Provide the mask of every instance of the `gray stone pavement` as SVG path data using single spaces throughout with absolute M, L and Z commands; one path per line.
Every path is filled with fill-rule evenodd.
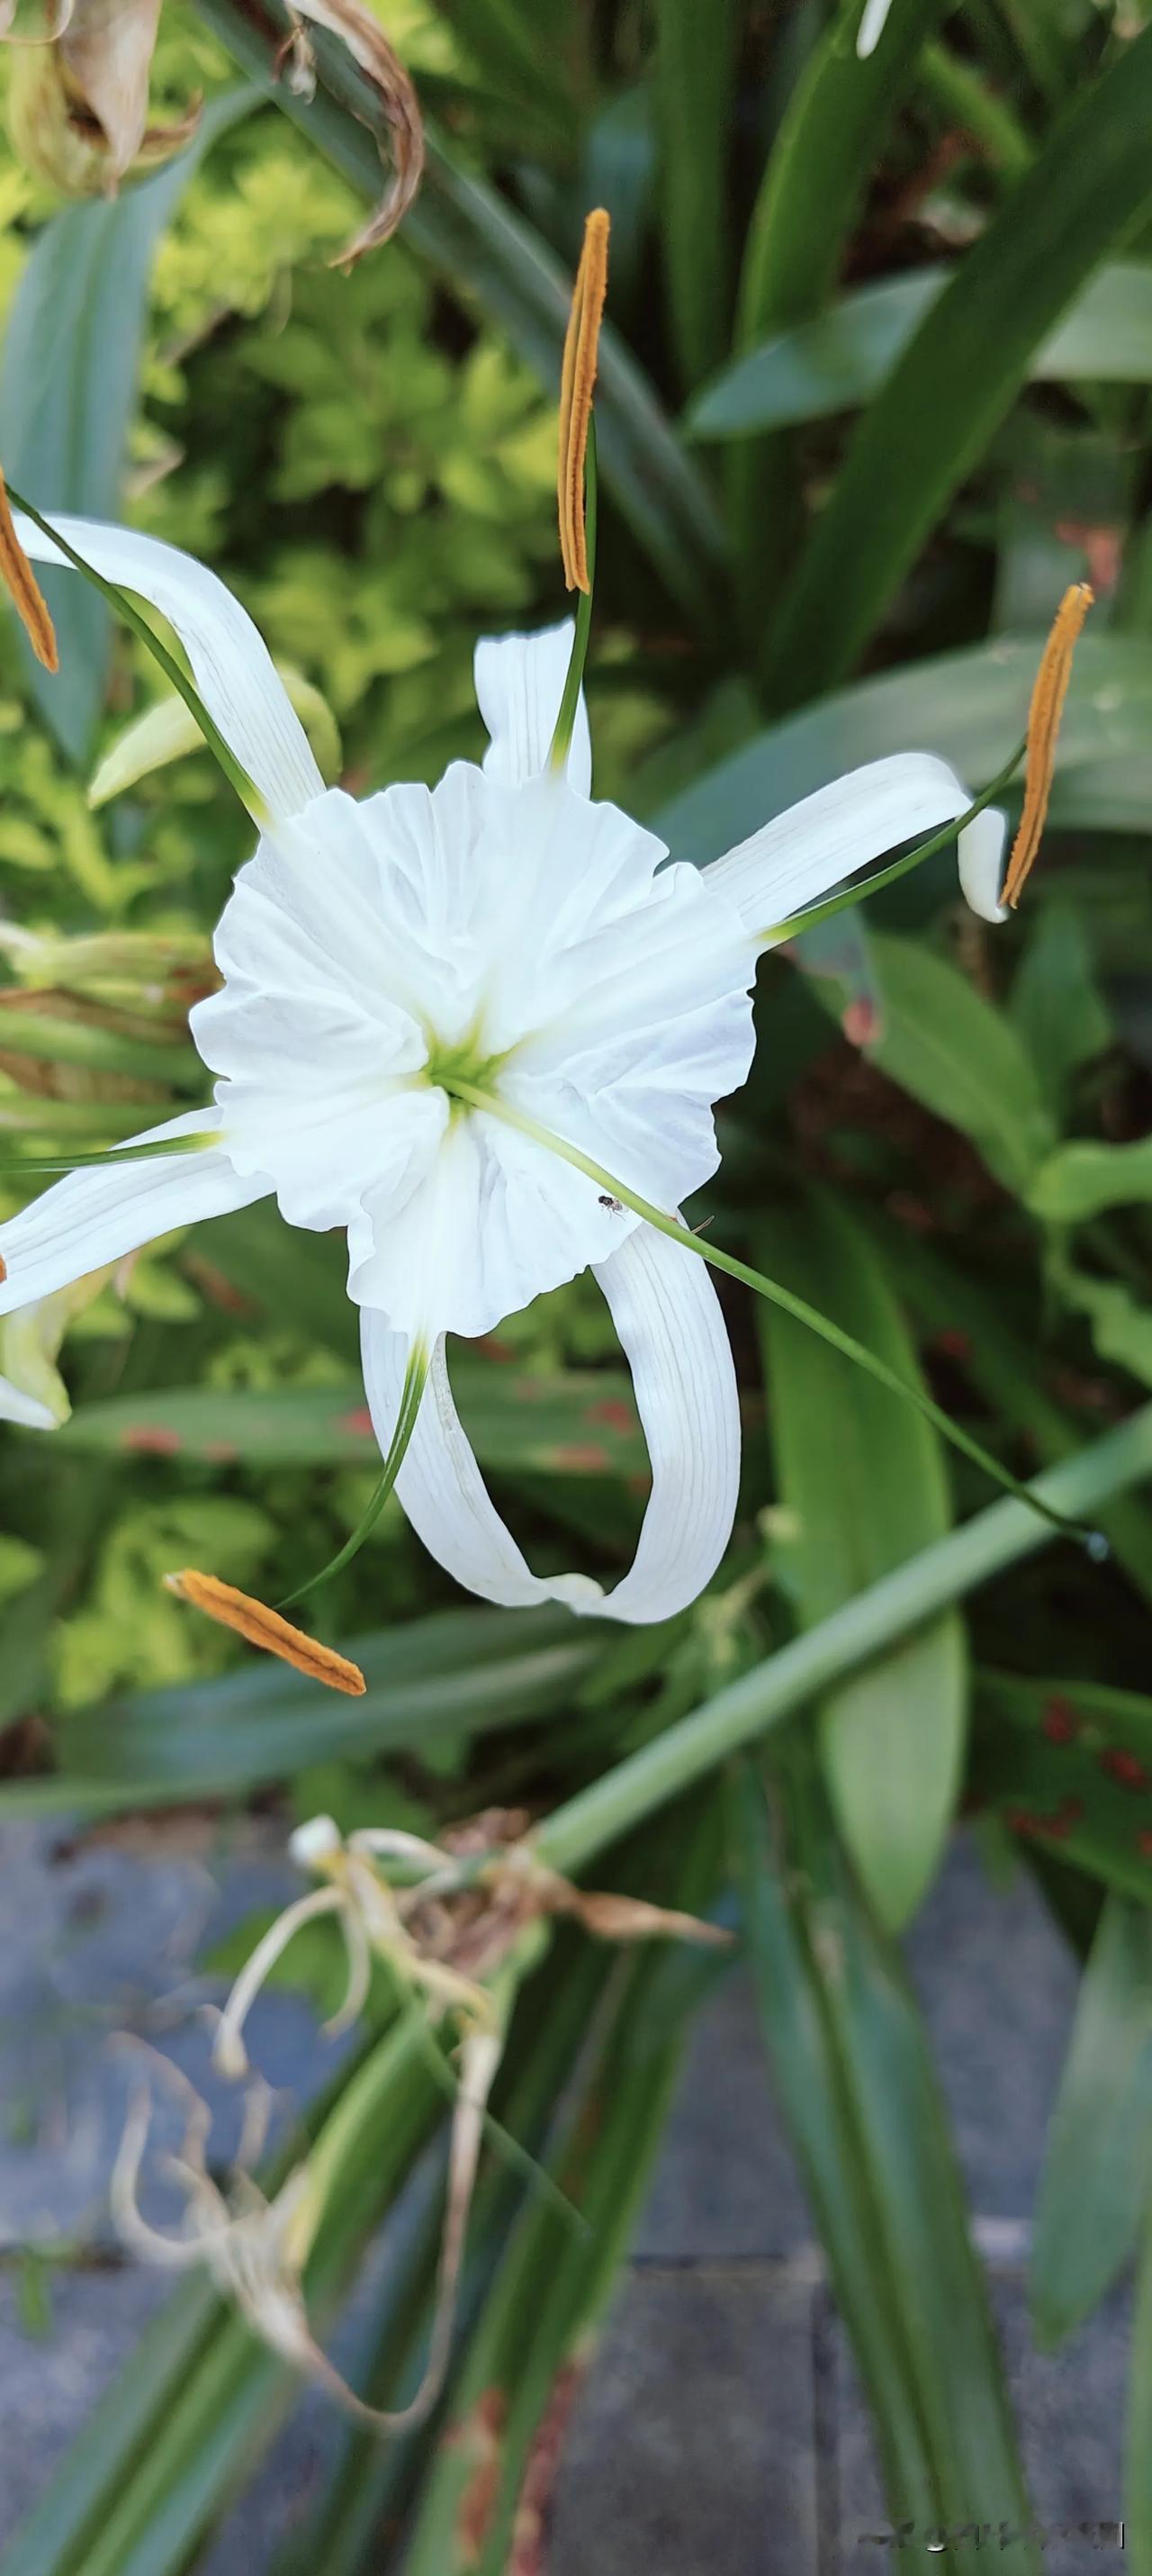
M 772 2100 L 749 1993 L 737 1975 L 717 1991 L 695 2035 L 659 2172 L 598 2354 L 574 2418 L 558 2488 L 549 2576 L 763 2576 L 841 2576 L 894 2562 L 859 2537 L 885 2525 L 865 2412 Z M 208 1828 L 164 1847 L 87 1844 L 75 1852 L 58 1824 L 0 1833 L 0 2543 L 15 2529 L 80 2422 L 127 2353 L 166 2285 L 114 2257 L 104 2195 L 128 2080 L 106 2043 L 125 2024 L 153 2037 L 202 2081 L 206 2042 L 194 2016 L 193 1959 L 206 1929 L 294 1891 L 299 1882 L 258 1832 L 218 1849 Z M 969 1842 L 960 1841 L 915 1929 L 909 1952 L 937 2046 L 993 2294 L 1037 2510 L 1049 2522 L 1118 2516 L 1126 2296 L 1119 2295 L 1056 2357 L 1037 2356 L 1028 2337 L 1023 2271 L 1044 2127 L 1064 2054 L 1075 1983 L 1073 1967 L 1025 1879 L 993 1891 Z M 206 2561 L 205 2576 L 260 2576 L 313 2493 L 333 2430 L 328 2409 L 308 2398 Z M 253 2051 L 273 2082 L 297 2093 L 318 2059 L 309 2011 L 296 1996 L 272 1992 L 261 2001 Z M 30 2330 L 27 2245 L 48 2251 L 46 2321 Z M 1048 2551 L 1053 2576 L 1076 2576 L 1096 2554 L 1079 2542 Z M 69 2258 L 73 2242 L 105 2252 L 98 2265 Z

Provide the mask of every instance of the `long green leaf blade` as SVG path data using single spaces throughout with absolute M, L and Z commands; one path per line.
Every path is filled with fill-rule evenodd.
M 1058 120 L 1035 167 L 1020 181 L 923 323 L 857 433 L 831 499 L 823 511 L 772 639 L 767 679 L 779 704 L 793 705 L 845 676 L 879 622 L 949 498 L 978 463 L 1026 378 L 1032 356 L 1101 261 L 1133 233 L 1152 200 L 1152 170 L 1146 145 L 1152 110 L 1152 26 L 1144 30 Z
M 734 1822 L 750 1960 L 782 2108 L 813 2199 L 837 2295 L 871 2404 L 892 2515 L 920 2526 L 964 2524 L 974 2518 L 1025 2527 L 1028 2512 L 990 2319 L 947 2125 L 921 2021 L 897 1955 L 877 1930 L 852 1885 L 802 1765 L 774 1794 L 774 1825 L 760 1784 L 746 1771 L 734 1792 Z M 936 2563 L 923 2539 L 910 2548 L 907 2563 L 922 2576 Z M 1035 2571 L 1036 2553 L 1021 2536 L 1018 2564 Z
M 718 363 L 727 344 L 731 286 L 727 198 L 734 85 L 743 14 L 741 0 L 713 0 L 706 10 L 695 0 L 658 0 L 655 98 L 669 304 L 681 375 L 690 387 Z
M 1031 2270 L 1031 2299 L 1038 2333 L 1053 2344 L 1091 2313 L 1120 2271 L 1139 2236 L 1152 2182 L 1152 1911 L 1132 1900 L 1112 1895 L 1105 1905 L 1081 1985 L 1074 2027 L 1049 2134 L 1037 2208 Z
M 803 1626 L 811 1626 L 949 1528 L 951 1517 L 939 1438 L 920 1416 L 890 1405 L 837 1355 L 780 1313 L 762 1318 L 774 1456 L 790 1533 L 779 1549 L 781 1576 L 796 1600 Z M 932 1878 L 948 1831 L 959 1784 L 966 1710 L 965 1632 L 957 1613 L 944 1614 L 827 1696 L 819 1709 L 822 1755 L 832 1808 L 880 1919 L 897 1929 L 911 1916 Z M 774 1215 L 766 1240 L 778 1277 L 817 1304 L 910 1380 L 916 1377 L 915 1353 L 883 1267 L 865 1238 L 829 1199 Z
M 700 440 L 726 440 L 802 424 L 864 405 L 875 396 L 956 271 L 935 265 L 852 290 L 813 320 L 775 334 L 718 373 L 688 408 L 685 425 L 690 435 Z M 1055 329 L 1032 353 L 1027 374 L 1032 382 L 1147 382 L 1152 374 L 1152 263 L 1133 261 L 1110 263 L 1099 271 Z

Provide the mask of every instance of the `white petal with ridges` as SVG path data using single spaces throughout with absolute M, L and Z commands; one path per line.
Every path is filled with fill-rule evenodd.
M 741 1437 L 736 1375 L 723 1315 L 704 1258 L 642 1224 L 597 1273 L 629 1364 L 652 1467 L 653 1486 L 632 1568 L 603 1605 L 609 1615 L 635 1624 L 669 1617 L 695 1599 L 717 1568 L 731 1535 L 738 1495 Z
M 132 1161 L 132 1145 L 216 1132 L 218 1121 L 213 1110 L 187 1112 L 129 1141 L 100 1166 L 78 1170 L 53 1184 L 28 1207 L 0 1227 L 0 1255 L 8 1273 L 0 1285 L 0 1315 L 8 1314 L 122 1257 L 171 1230 L 245 1206 L 268 1192 L 272 1184 L 262 1175 L 239 1178 L 225 1154 L 213 1147 Z
M 546 767 L 569 666 L 574 630 L 572 619 L 531 635 L 515 634 L 479 641 L 474 655 L 474 678 L 479 709 L 492 739 L 483 764 L 485 773 L 505 785 L 517 786 L 540 774 Z M 566 767 L 567 784 L 577 793 L 588 798 L 591 791 L 591 744 L 586 704 L 581 690 Z
M 61 514 L 52 521 L 64 538 L 103 578 L 151 603 L 170 622 L 186 652 L 199 694 L 226 743 L 275 818 L 290 816 L 323 792 L 324 783 L 306 737 L 256 626 L 223 583 L 206 567 L 174 547 L 139 532 Z M 21 513 L 14 520 L 20 543 L 32 561 L 67 566 L 67 558 Z
M 270 1173 L 290 1223 L 349 1227 L 350 1293 L 401 1331 L 478 1337 L 587 1266 L 607 1259 L 633 1224 L 599 1185 L 493 1112 L 450 1100 L 436 1077 L 436 1056 L 471 1065 L 480 1091 L 587 1154 L 625 1185 L 664 1206 L 701 1186 L 718 1163 L 712 1105 L 743 1083 L 751 1060 L 754 950 L 731 903 L 690 865 L 664 866 L 665 846 L 615 808 L 581 798 L 562 780 L 537 778 L 515 788 L 457 762 L 435 788 L 398 785 L 359 804 L 333 790 L 266 837 L 241 873 L 214 940 L 226 986 L 192 1010 L 191 1034 L 212 1072 L 226 1149 L 240 1170 Z
M 892 755 L 835 780 L 765 826 L 703 871 L 705 881 L 723 891 L 738 911 L 744 927 L 760 946 L 775 945 L 783 923 L 822 899 L 864 867 L 921 835 L 930 835 L 966 812 L 973 799 L 948 763 L 929 753 Z
M 400 1502 L 427 1549 L 464 1588 L 505 1607 L 559 1600 L 578 1612 L 641 1625 L 668 1617 L 691 1602 L 712 1576 L 730 1536 L 739 1486 L 740 1428 L 735 1372 L 721 1311 L 702 1259 L 642 1225 L 596 1270 L 629 1359 L 652 1466 L 653 1484 L 633 1567 L 608 1594 L 586 1574 L 536 1578 L 492 1503 L 454 1404 L 442 1340 L 435 1346 L 430 1377 L 413 1439 L 396 1481 Z M 391 1332 L 381 1316 L 366 1311 L 362 1320 L 362 1354 L 368 1399 L 381 1449 L 386 1450 L 395 1424 L 408 1346 L 405 1336 Z

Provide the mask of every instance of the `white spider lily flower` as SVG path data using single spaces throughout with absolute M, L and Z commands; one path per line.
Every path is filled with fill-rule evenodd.
M 694 1600 L 719 1564 L 734 1520 L 741 1446 L 736 1381 L 722 1313 L 705 1266 L 539 1142 L 451 1093 L 457 1078 L 557 1134 L 669 1214 L 717 1169 L 713 1107 L 745 1081 L 754 1047 L 750 993 L 758 952 L 795 928 L 795 916 L 882 854 L 960 818 L 972 800 L 947 763 L 924 752 L 884 758 L 815 793 L 708 868 L 668 863 L 664 844 L 614 806 L 592 801 L 588 719 L 581 701 L 563 774 L 548 759 L 569 660 L 571 625 L 479 644 L 476 689 L 490 741 L 482 768 L 455 762 L 436 788 L 397 784 L 360 802 L 325 785 L 264 644 L 242 608 L 206 568 L 155 539 L 79 520 L 60 520 L 60 532 L 102 575 L 151 601 L 178 631 L 207 711 L 268 811 L 256 855 L 241 869 L 215 935 L 223 988 L 191 1012 L 192 1037 L 216 1080 L 214 1108 L 182 1113 L 132 1144 L 204 1138 L 202 1149 L 74 1172 L 0 1230 L 0 1315 L 169 1230 L 274 1194 L 290 1225 L 346 1231 L 369 1403 L 383 1451 L 392 1442 L 409 1354 L 427 1352 L 431 1370 L 396 1492 L 427 1548 L 466 1589 L 504 1606 L 551 1600 L 634 1624 L 662 1619 Z M 592 1268 L 631 1365 L 654 1480 L 633 1566 L 611 1592 L 584 1574 L 535 1577 L 490 1499 L 452 1400 L 445 1335 L 484 1336 L 540 1294 Z M 964 841 L 968 900 L 998 918 L 1001 827 L 982 819 Z M 63 561 L 52 541 L 21 517 L 19 541 L 36 562 Z

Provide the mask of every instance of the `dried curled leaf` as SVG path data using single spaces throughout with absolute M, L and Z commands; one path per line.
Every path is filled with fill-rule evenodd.
M 351 267 L 367 252 L 388 240 L 401 223 L 419 188 L 425 157 L 424 133 L 418 98 L 411 79 L 371 12 L 357 0 L 293 0 L 294 19 L 317 25 L 340 39 L 374 89 L 378 111 L 388 129 L 393 179 L 368 222 L 338 256 L 335 265 Z M 298 88 L 307 84 L 309 67 L 306 29 L 300 27 L 285 49 L 289 80 Z M 377 121 L 366 116 L 364 120 L 380 138 Z
M 54 28 L 56 41 L 25 50 L 17 59 L 10 79 L 8 113 L 13 142 L 23 162 L 66 195 L 113 193 L 127 172 L 161 164 L 187 141 L 199 120 L 199 102 L 170 124 L 148 126 L 149 80 L 159 21 L 160 0 L 75 0 L 66 11 L 46 12 L 45 24 Z
M 605 1940 L 626 1941 L 656 1937 L 684 1938 L 703 1945 L 729 1946 L 733 1936 L 725 1929 L 678 1909 L 667 1909 L 644 1900 L 607 1892 L 585 1891 L 558 1880 L 557 1891 L 549 1899 L 549 1910 L 574 1915 L 586 1930 Z

